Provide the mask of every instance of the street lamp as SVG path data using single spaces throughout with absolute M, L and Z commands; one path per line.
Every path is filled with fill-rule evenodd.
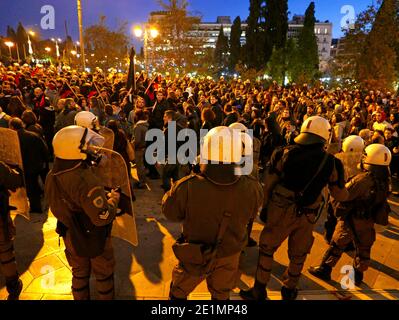
M 157 38 L 159 34 L 159 31 L 156 29 L 152 28 L 151 30 L 150 28 L 150 34 L 153 39 Z
M 144 30 L 141 26 L 136 26 L 133 31 L 135 36 L 140 39 L 144 36 L 144 51 L 145 69 L 147 73 L 148 71 L 148 46 L 149 36 L 153 39 L 157 38 L 159 35 L 159 31 L 154 27 L 149 28 L 149 29 L 145 27 Z
M 141 38 L 143 34 L 143 31 L 141 27 L 135 27 L 134 29 L 134 33 L 137 38 Z
M 80 44 L 80 51 L 82 59 L 82 64 L 83 70 L 86 70 L 86 66 L 85 49 L 84 39 L 83 32 L 83 20 L 82 9 L 81 0 L 77 0 L 77 4 L 78 22 L 79 26 Z
M 35 35 L 35 31 L 34 33 L 31 29 L 27 34 L 28 38 L 28 51 L 30 56 L 33 56 L 33 52 L 32 43 L 30 37 L 30 36 L 34 37 Z
M 56 48 L 56 55 L 58 60 L 60 56 L 59 47 L 58 43 L 63 41 L 61 40 L 63 39 L 58 38 L 56 39 L 52 38 L 51 41 L 54 42 L 55 42 Z
M 10 41 L 6 41 L 8 42 L 5 42 L 5 44 L 9 49 L 10 57 L 12 61 L 12 53 L 11 49 L 14 45 L 14 43 Z

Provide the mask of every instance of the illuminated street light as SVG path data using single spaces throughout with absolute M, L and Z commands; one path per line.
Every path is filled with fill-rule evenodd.
M 144 27 L 144 31 L 140 26 L 136 26 L 133 30 L 134 34 L 137 38 L 141 38 L 144 37 L 144 52 L 145 68 L 147 72 L 148 70 L 148 44 L 149 38 L 150 36 L 153 40 L 159 36 L 159 32 L 156 28 L 152 27 L 149 29 Z
M 153 29 L 150 30 L 150 34 L 152 38 L 154 38 L 158 37 L 159 33 L 159 32 L 158 30 L 153 28 Z
M 47 53 L 51 52 L 51 48 L 49 47 L 45 47 L 45 50 Z
M 10 41 L 6 41 L 8 42 L 5 42 L 5 44 L 9 49 L 10 57 L 12 60 L 12 53 L 11 48 L 14 47 L 14 43 Z
M 77 55 L 77 51 L 76 50 L 72 50 L 71 53 L 72 55 L 76 56 Z
M 27 34 L 28 40 L 28 49 L 29 55 L 31 55 L 32 57 L 33 53 L 32 42 L 31 43 L 30 36 L 34 37 L 35 36 L 35 32 L 34 32 L 31 30 L 29 30 Z
M 79 26 L 80 46 L 80 54 L 82 58 L 82 64 L 83 70 L 86 70 L 86 65 L 85 50 L 85 46 L 83 32 L 83 20 L 82 7 L 81 0 L 77 0 L 77 4 L 78 22 Z
M 8 42 L 5 42 L 5 45 L 10 48 L 14 46 L 14 43 L 10 41 L 6 41 Z
M 141 38 L 143 34 L 143 31 L 141 27 L 135 27 L 134 29 L 134 33 L 137 38 Z
M 51 41 L 54 42 L 55 42 L 56 48 L 56 55 L 58 59 L 60 56 L 59 47 L 58 43 L 63 41 L 61 40 L 63 39 L 58 38 L 56 39 L 52 38 Z

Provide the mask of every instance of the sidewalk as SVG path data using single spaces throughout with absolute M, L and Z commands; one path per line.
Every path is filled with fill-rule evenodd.
M 180 232 L 180 225 L 168 222 L 160 213 L 160 204 L 162 196 L 159 180 L 149 182 L 150 190 L 135 190 L 137 199 L 135 206 L 136 218 L 139 236 L 139 246 L 135 248 L 120 240 L 114 239 L 116 262 L 115 283 L 117 299 L 167 299 L 171 277 L 171 273 L 176 261 L 171 248 L 174 241 Z M 15 245 L 17 262 L 24 286 L 21 300 L 57 300 L 72 299 L 71 290 L 71 273 L 63 252 L 64 248 L 62 241 L 60 247 L 58 236 L 55 232 L 56 219 L 52 216 L 33 215 L 30 223 L 21 217 L 16 217 L 17 236 Z M 391 227 L 382 235 L 377 235 L 377 240 L 372 251 L 371 267 L 365 274 L 365 283 L 360 287 L 350 292 L 342 290 L 340 282 L 343 276 L 339 272 L 344 265 L 352 265 L 352 258 L 345 254 L 331 276 L 335 280 L 328 284 L 312 276 L 305 270 L 299 284 L 300 294 L 298 300 L 344 300 L 348 299 L 375 300 L 382 299 L 399 300 L 399 216 L 393 215 L 390 218 Z M 268 287 L 270 300 L 280 300 L 281 276 L 288 262 L 287 251 L 287 241 L 276 253 L 273 275 Z M 258 248 L 247 248 L 241 258 L 241 278 L 237 286 L 244 289 L 250 287 L 254 281 L 258 252 Z M 327 246 L 322 235 L 322 226 L 320 222 L 315 231 L 315 242 L 304 269 L 319 262 Z M 189 298 L 194 300 L 211 299 L 203 282 Z M 0 299 L 5 299 L 7 295 L 3 277 L 0 281 Z M 262 225 L 255 223 L 252 236 L 258 241 Z M 237 288 L 232 295 L 233 300 L 239 299 Z M 399 213 L 399 202 L 392 208 Z M 93 288 L 96 282 L 92 278 Z

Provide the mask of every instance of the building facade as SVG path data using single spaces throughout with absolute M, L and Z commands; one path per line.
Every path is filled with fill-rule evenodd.
M 204 44 L 204 48 L 215 48 L 218 37 L 219 36 L 220 28 L 223 27 L 224 33 L 230 40 L 232 24 L 231 18 L 228 16 L 218 16 L 216 22 L 202 22 L 193 26 L 193 30 L 190 32 L 190 36 L 194 38 L 200 38 Z M 244 22 L 242 25 L 241 44 L 244 45 L 246 41 L 246 36 L 245 31 L 248 25 Z
M 225 35 L 230 39 L 232 25 L 233 24 L 230 16 L 218 16 L 215 22 L 203 22 L 194 25 L 192 30 L 190 31 L 189 36 L 193 38 L 200 39 L 204 48 L 215 48 L 219 33 L 222 26 Z M 317 21 L 315 25 L 315 34 L 317 38 L 319 58 L 320 60 L 320 66 L 321 72 L 325 70 L 331 57 L 332 35 L 333 29 L 333 25 L 330 21 L 321 22 Z M 294 15 L 292 20 L 289 23 L 288 34 L 288 38 L 298 38 L 304 23 L 304 16 Z M 168 13 L 160 11 L 162 12 L 153 12 L 150 16 L 149 23 L 156 23 Z M 247 23 L 243 20 L 242 25 L 241 44 L 244 45 L 246 41 L 246 33 Z
M 221 16 L 217 18 L 217 22 L 203 22 L 194 26 L 193 30 L 189 33 L 193 37 L 202 38 L 205 48 L 215 48 L 221 26 L 223 26 L 224 32 L 227 37 L 230 38 L 232 22 L 230 17 Z M 331 57 L 331 51 L 333 24 L 328 21 L 323 22 L 317 22 L 315 25 L 315 34 L 317 39 L 320 64 L 320 68 L 324 69 Z M 301 30 L 303 28 L 304 18 L 303 16 L 295 16 L 289 23 L 288 34 L 288 38 L 298 38 Z M 242 22 L 242 27 L 241 44 L 244 45 L 246 40 L 245 32 L 247 27 L 246 22 Z

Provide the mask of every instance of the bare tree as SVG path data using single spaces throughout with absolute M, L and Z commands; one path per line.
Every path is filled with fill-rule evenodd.
M 198 14 L 194 15 L 188 11 L 188 2 L 185 0 L 159 0 L 160 5 L 164 11 L 162 17 L 158 19 L 155 23 L 161 34 L 153 42 L 153 49 L 154 63 L 159 71 L 168 71 L 174 73 L 179 71 L 185 73 L 195 71 L 200 65 L 201 57 L 204 53 L 203 46 L 203 41 L 201 37 L 195 37 L 191 31 L 195 30 L 195 25 L 200 24 L 201 18 Z

